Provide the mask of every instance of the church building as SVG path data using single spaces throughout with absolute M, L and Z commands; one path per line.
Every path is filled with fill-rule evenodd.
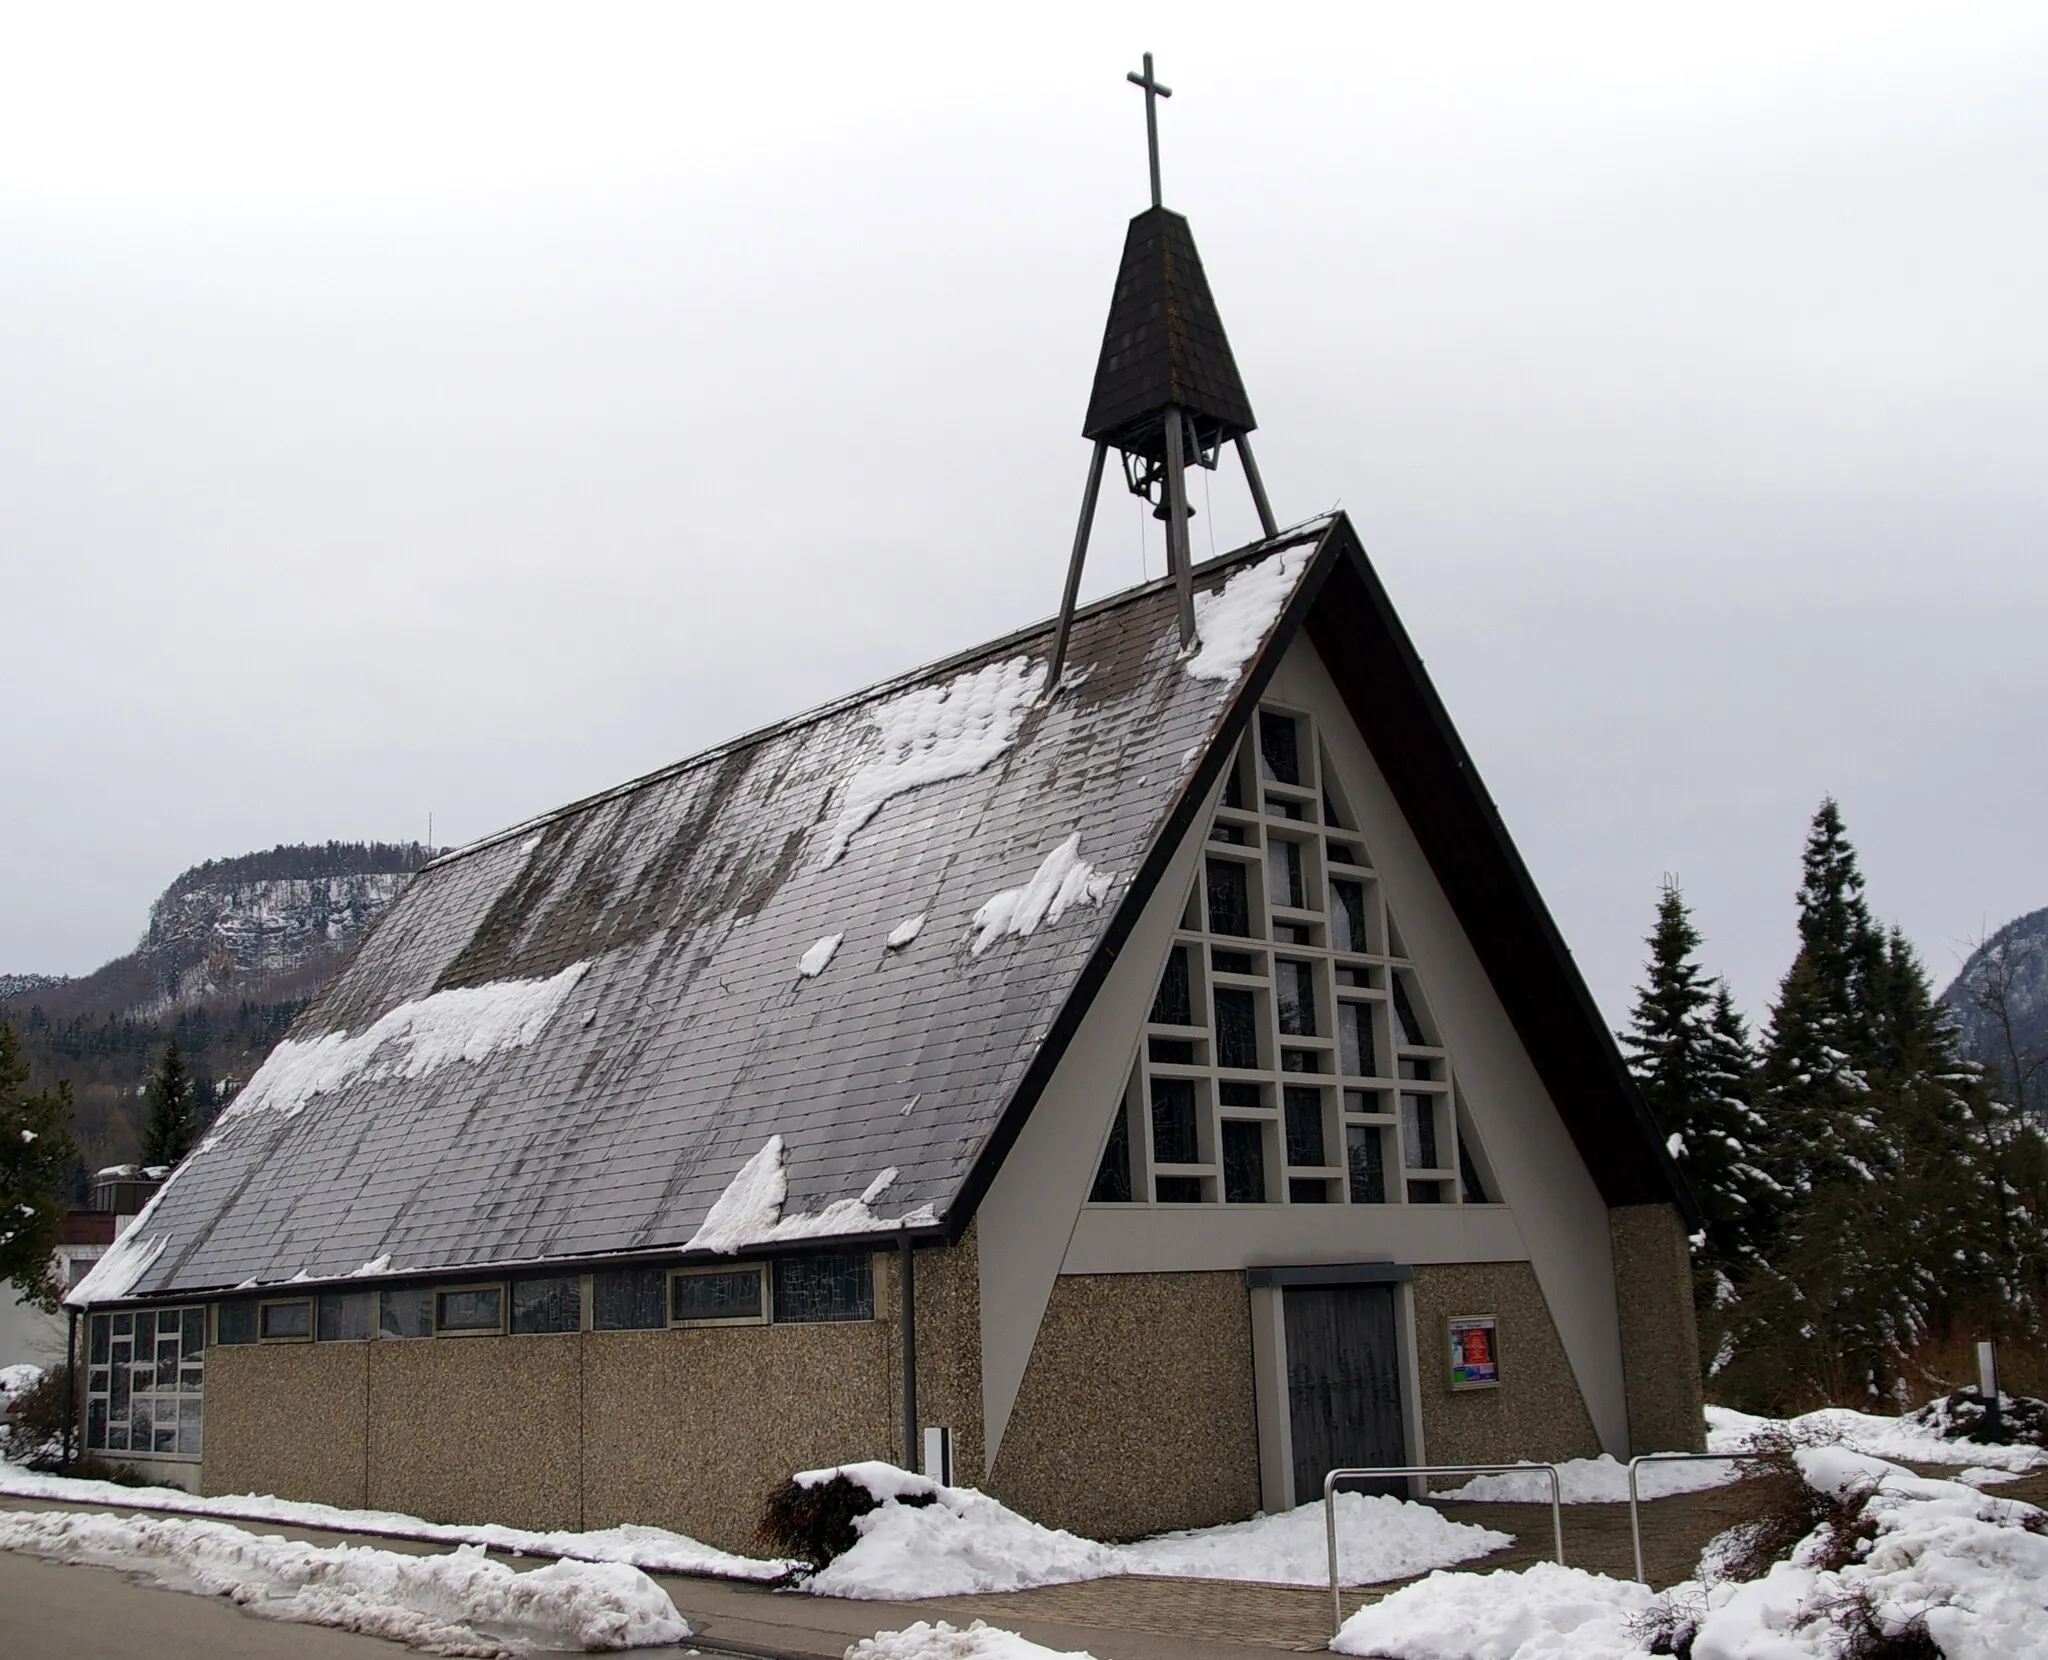
M 1698 1447 L 1702 1420 L 1686 1234 L 1696 1215 L 1568 952 L 1347 516 L 1277 525 L 1251 453 L 1252 411 L 1185 219 L 1160 205 L 1155 137 L 1152 206 L 1130 223 L 1085 425 L 1090 467 L 1060 615 L 445 855 L 420 873 L 184 1164 L 76 1289 L 84 1446 L 162 1481 L 542 1529 L 654 1523 L 747 1551 L 768 1490 L 793 1470 L 867 1458 L 912 1465 L 949 1447 L 951 1473 L 1040 1521 L 1108 1539 L 1231 1520 L 1316 1499 L 1328 1468 L 1573 1457 Z M 1109 457 L 1166 523 L 1169 575 L 1085 607 L 1075 596 Z M 1188 469 L 1239 470 L 1266 529 L 1258 542 L 1197 566 L 1188 553 Z

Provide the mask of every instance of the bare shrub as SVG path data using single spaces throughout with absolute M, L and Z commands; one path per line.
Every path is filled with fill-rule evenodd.
M 758 1542 L 777 1555 L 808 1563 L 812 1570 L 822 1569 L 858 1542 L 857 1518 L 877 1508 L 879 1502 L 867 1488 L 841 1474 L 807 1487 L 792 1478 L 782 1482 L 769 1494 L 757 1532 Z M 934 1502 L 931 1494 L 905 1494 L 894 1501 L 908 1506 L 921 1508 Z

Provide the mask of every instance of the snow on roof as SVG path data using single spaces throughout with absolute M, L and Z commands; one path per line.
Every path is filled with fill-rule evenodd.
M 1243 552 L 1198 571 L 1201 647 L 1183 655 L 1167 582 L 1088 607 L 1076 618 L 1067 683 L 1042 697 L 1049 624 L 727 745 L 437 860 L 419 873 L 135 1228 L 134 1277 L 92 1299 L 386 1273 L 827 1237 L 943 1220 L 1232 705 L 1243 674 L 1332 521 Z M 775 1173 L 755 1167 L 773 1140 Z

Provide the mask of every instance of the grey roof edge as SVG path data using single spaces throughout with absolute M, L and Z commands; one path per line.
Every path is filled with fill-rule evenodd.
M 947 1236 L 956 1243 L 963 1235 L 1133 929 L 1222 772 L 1225 760 L 1247 725 L 1288 644 L 1300 630 L 1334 563 L 1331 555 L 1339 528 L 1349 524 L 1340 509 L 1311 522 L 1318 550 L 1214 728 L 1205 751 L 1155 835 L 1140 868 L 1007 1103 L 982 1144 L 946 1215 Z M 1286 533 L 1243 552 L 1273 549 L 1309 540 L 1311 536 Z M 1213 571 L 1227 562 L 1221 558 L 1197 569 Z
M 724 1262 L 740 1268 L 779 1259 L 858 1249 L 897 1250 L 906 1236 L 916 1245 L 951 1244 L 942 1222 L 749 1245 L 735 1252 L 690 1251 L 678 1244 L 623 1251 L 522 1259 L 490 1259 L 369 1275 L 317 1276 L 256 1284 L 216 1284 L 129 1295 L 78 1306 L 81 1313 L 201 1301 L 248 1298 L 266 1302 L 287 1301 L 338 1291 L 375 1291 L 413 1286 L 474 1284 L 635 1268 L 685 1266 L 694 1269 Z
M 1055 627 L 1058 618 L 1049 616 L 998 638 L 952 654 L 812 708 L 736 736 L 621 783 L 512 824 L 449 851 L 420 868 L 422 872 L 450 865 L 565 818 L 718 760 L 733 753 L 915 685 L 950 670 L 1031 643 Z M 1191 573 L 1196 579 L 1324 535 L 1342 513 L 1334 509 L 1305 518 L 1278 532 L 1191 566 Z M 1091 617 L 1144 599 L 1174 586 L 1170 575 L 1102 597 L 1076 609 L 1076 619 Z

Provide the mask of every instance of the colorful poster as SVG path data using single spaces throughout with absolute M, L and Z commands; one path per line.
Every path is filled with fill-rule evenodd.
M 1491 1316 L 1451 1317 L 1449 1322 L 1450 1386 L 1453 1390 L 1493 1386 L 1499 1383 L 1496 1318 Z

